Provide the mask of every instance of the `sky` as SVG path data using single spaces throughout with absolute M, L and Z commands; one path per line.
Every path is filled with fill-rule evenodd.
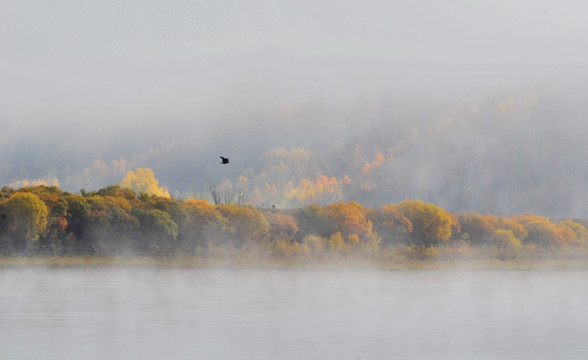
M 0 6 L 0 80 L 0 94 L 3 99 L 4 118 L 55 123 L 89 110 L 114 117 L 125 112 L 140 117 L 158 113 L 164 107 L 177 109 L 175 116 L 191 116 L 192 105 L 229 101 L 241 102 L 286 101 L 300 97 L 323 97 L 346 96 L 367 89 L 395 89 L 402 85 L 416 88 L 471 87 L 501 78 L 505 81 L 525 81 L 540 75 L 549 81 L 567 74 L 587 71 L 588 49 L 586 45 L 588 3 L 580 0 L 548 1 L 366 1 L 116 1 L 36 1 L 3 2 Z M 451 78 L 458 80 L 452 85 L 448 84 Z
M 71 172 L 84 172 L 95 161 L 125 160 L 134 165 L 149 166 L 149 158 L 165 163 L 169 157 L 194 153 L 209 155 L 225 151 L 242 162 L 243 146 L 285 145 L 294 148 L 353 137 L 359 127 L 367 124 L 372 103 L 386 104 L 387 99 L 413 99 L 391 109 L 408 119 L 444 115 L 429 108 L 457 106 L 461 104 L 498 102 L 519 91 L 523 96 L 551 89 L 561 98 L 576 99 L 565 106 L 558 101 L 544 102 L 541 109 L 550 111 L 549 121 L 568 119 L 561 139 L 584 127 L 576 119 L 586 112 L 582 97 L 588 83 L 588 21 L 588 2 L 580 0 L 467 1 L 463 0 L 429 1 L 333 1 L 195 1 L 119 0 L 115 1 L 28 0 L 0 2 L 0 144 L 0 178 L 11 181 L 57 175 L 62 185 Z M 242 131 L 247 141 L 237 143 L 225 133 Z M 213 182 L 220 174 L 216 168 L 201 177 Z M 68 161 L 51 158 L 64 153 L 73 154 Z M 29 152 L 40 139 L 46 144 Z M 207 169 L 187 169 L 185 175 Z M 234 167 L 233 179 L 243 171 Z M 141 147 L 143 140 L 154 144 Z

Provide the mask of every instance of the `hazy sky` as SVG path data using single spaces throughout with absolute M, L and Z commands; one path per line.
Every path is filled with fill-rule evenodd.
M 79 1 L 75 0 L 29 1 L 2 1 L 0 5 L 0 116 L 4 123 L 35 121 L 58 126 L 60 122 L 91 120 L 161 121 L 164 116 L 189 121 L 208 108 L 260 106 L 269 101 L 288 102 L 315 97 L 326 99 L 384 89 L 440 87 L 478 87 L 485 82 L 508 82 L 543 77 L 548 80 L 562 76 L 586 76 L 588 52 L 585 42 L 588 34 L 588 2 L 582 0 L 482 1 L 451 0 L 447 1 L 181 1 L 125 0 Z
M 480 120 L 457 126 L 450 143 L 438 143 L 424 138 L 393 163 L 380 179 L 395 179 L 393 175 L 411 174 L 402 193 L 402 177 L 391 185 L 396 190 L 387 192 L 460 207 L 462 188 L 471 184 L 483 200 L 488 189 L 498 192 L 520 209 L 562 213 L 588 214 L 584 204 L 586 167 L 580 161 L 565 161 L 585 152 L 584 142 L 576 134 L 585 134 L 585 95 L 588 82 L 588 0 L 468 1 L 464 0 L 358 1 L 278 1 L 40 0 L 0 1 L 0 176 L 6 184 L 25 179 L 56 179 L 70 190 L 91 189 L 120 181 L 126 168 L 151 167 L 163 184 L 182 191 L 205 191 L 209 183 L 222 183 L 255 166 L 258 157 L 273 146 L 302 147 L 321 153 L 335 141 L 344 144 L 355 136 L 369 150 L 369 134 L 393 126 L 388 146 L 407 145 L 401 130 L 433 125 L 465 104 L 481 105 Z M 516 105 L 532 93 L 540 99 L 539 107 L 502 126 L 494 106 L 506 98 Z M 469 208 L 503 212 L 520 210 L 511 206 L 491 205 L 474 197 Z M 529 187 L 529 180 L 541 191 L 525 191 L 519 202 L 511 201 L 511 194 Z M 514 157 L 527 165 L 529 171 L 516 162 L 502 173 L 495 169 Z M 456 163 L 463 179 L 476 179 L 464 185 L 452 180 Z M 219 154 L 231 157 L 231 167 L 218 167 Z M 554 197 L 560 200 L 557 206 L 535 202 Z M 495 132 L 475 128 L 486 120 Z M 457 184 L 454 198 L 444 184 Z M 488 171 L 487 181 L 480 177 L 481 170 Z M 568 173 L 566 182 L 554 177 Z M 554 185 L 564 190 L 553 196 Z M 366 150 L 366 162 L 375 155 Z M 537 170 L 535 179 L 526 175 Z

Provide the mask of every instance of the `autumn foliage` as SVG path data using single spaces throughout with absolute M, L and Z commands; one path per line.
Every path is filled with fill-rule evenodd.
M 163 197 L 170 197 L 169 193 L 165 187 L 159 187 L 159 181 L 155 177 L 154 172 L 148 168 L 139 168 L 134 172 L 130 170 L 121 182 L 121 187 L 131 189 L 136 192 Z
M 0 192 L 0 250 L 3 255 L 21 254 L 58 255 L 127 255 L 172 256 L 183 254 L 214 257 L 220 254 L 255 254 L 259 256 L 276 256 L 280 258 L 346 256 L 394 257 L 401 253 L 408 259 L 447 256 L 471 256 L 473 249 L 485 249 L 499 259 L 512 259 L 539 248 L 548 251 L 585 248 L 588 235 L 584 225 L 571 219 L 558 221 L 530 214 L 507 217 L 472 213 L 451 213 L 433 204 L 410 200 L 369 209 L 356 202 L 334 202 L 324 206 L 313 204 L 292 210 L 266 209 L 245 205 L 228 204 L 214 205 L 203 199 L 176 200 L 170 197 L 137 192 L 117 186 L 111 186 L 92 192 L 77 194 L 61 191 L 58 187 L 36 186 L 16 190 L 5 187 Z

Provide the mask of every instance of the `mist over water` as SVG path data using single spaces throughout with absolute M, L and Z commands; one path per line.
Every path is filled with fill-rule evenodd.
M 276 270 L 70 269 L 2 269 L 0 273 L 0 356 L 7 359 L 126 359 L 131 358 L 154 359 L 168 358 L 181 359 L 209 358 L 222 359 L 387 359 L 391 358 L 480 359 L 530 359 L 585 358 L 588 354 L 585 304 L 588 300 L 588 282 L 585 271 L 470 271 Z

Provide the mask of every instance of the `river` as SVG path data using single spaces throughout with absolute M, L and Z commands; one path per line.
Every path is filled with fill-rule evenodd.
M 105 268 L 29 269 L 0 269 L 0 359 L 335 359 L 588 359 L 588 271 L 418 270 L 324 270 L 160 269 L 154 268 L 114 269 Z

